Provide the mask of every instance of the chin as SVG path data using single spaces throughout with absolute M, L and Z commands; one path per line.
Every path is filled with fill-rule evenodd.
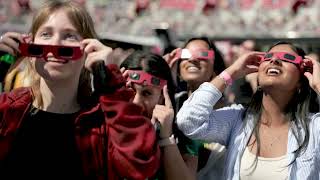
M 185 80 L 188 84 L 202 84 L 204 82 L 208 82 L 208 80 L 200 77 L 196 77 L 198 78 L 189 78 Z
M 272 81 L 266 81 L 264 82 L 259 84 L 261 88 L 265 90 L 271 88 L 277 88 L 277 89 L 283 86 L 283 83 L 282 82 Z
M 55 71 L 50 71 L 52 72 L 41 73 L 41 74 L 39 73 L 42 78 L 49 81 L 59 81 L 71 79 L 71 77 L 69 76 L 73 76 L 75 75 L 69 75 L 61 72 Z

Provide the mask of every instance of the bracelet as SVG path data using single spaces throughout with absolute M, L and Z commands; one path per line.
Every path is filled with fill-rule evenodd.
M 226 86 L 229 85 L 227 86 L 231 86 L 233 82 L 233 81 L 231 76 L 228 72 L 224 71 L 220 73 L 219 76 L 220 78 L 224 80 Z
M 176 145 L 178 143 L 178 139 L 174 137 L 173 133 L 170 137 L 162 139 L 158 141 L 158 145 L 161 147 L 172 145 Z

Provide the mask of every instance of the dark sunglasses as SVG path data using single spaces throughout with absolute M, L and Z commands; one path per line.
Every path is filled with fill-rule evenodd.
M 36 57 L 45 59 L 47 62 L 47 55 L 48 53 L 52 53 L 55 58 L 58 59 L 64 60 L 65 63 L 70 60 L 76 60 L 80 59 L 83 55 L 83 53 L 79 46 L 67 46 L 47 45 L 34 44 L 26 43 L 21 43 L 19 46 L 21 56 L 32 57 Z

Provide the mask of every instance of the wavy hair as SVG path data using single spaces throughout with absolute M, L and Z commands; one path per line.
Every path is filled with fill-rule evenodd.
M 94 24 L 92 19 L 88 12 L 82 7 L 80 5 L 70 1 L 61 1 L 49 1 L 42 6 L 33 18 L 32 24 L 30 30 L 31 35 L 34 37 L 38 30 L 48 19 L 50 15 L 61 9 L 65 11 L 72 24 L 73 24 L 83 38 L 97 38 L 96 32 L 94 28 Z M 78 89 L 78 95 L 77 100 L 81 107 L 88 105 L 86 101 L 90 96 L 92 92 L 91 87 L 91 83 L 90 72 L 83 67 L 80 75 Z M 39 89 L 40 85 L 40 77 L 36 71 L 32 63 L 28 63 L 27 68 L 28 76 L 30 76 L 31 81 L 30 85 L 33 93 L 34 99 L 41 108 L 43 103 Z

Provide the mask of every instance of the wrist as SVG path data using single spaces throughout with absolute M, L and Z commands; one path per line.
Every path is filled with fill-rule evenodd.
M 172 136 L 172 130 L 164 132 L 163 130 L 160 130 L 160 137 L 161 139 L 168 138 L 171 136 Z
M 232 80 L 236 80 L 237 78 L 237 70 L 233 68 L 228 68 L 223 71 L 225 71 L 231 76 Z
M 226 86 L 231 86 L 233 84 L 233 80 L 232 77 L 228 71 L 225 70 L 223 71 L 218 75 L 224 82 Z
M 178 139 L 174 137 L 173 133 L 171 136 L 166 138 L 162 138 L 158 141 L 158 145 L 161 147 L 169 146 L 173 145 L 177 145 L 178 143 Z
M 319 84 L 315 86 L 315 91 L 319 97 L 320 95 L 320 84 Z

